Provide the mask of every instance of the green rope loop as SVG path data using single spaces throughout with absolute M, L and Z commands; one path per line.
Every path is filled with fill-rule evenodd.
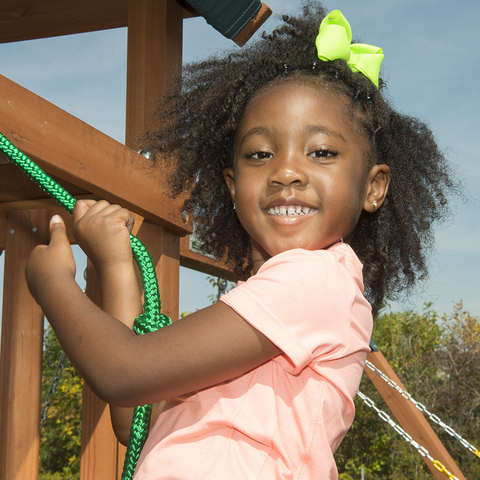
M 137 334 L 142 334 L 154 331 L 171 323 L 170 318 L 160 312 L 161 308 L 160 297 L 154 263 L 148 251 L 141 241 L 131 234 L 130 239 L 133 256 L 139 268 L 140 272 L 144 297 L 143 313 L 135 319 L 133 330 Z M 39 187 L 53 198 L 67 211 L 72 214 L 76 199 L 70 194 L 4 136 L 0 132 L 0 149 L 8 158 L 31 178 Z M 135 407 L 121 480 L 130 480 L 133 476 L 136 466 L 139 457 L 147 436 L 152 405 Z

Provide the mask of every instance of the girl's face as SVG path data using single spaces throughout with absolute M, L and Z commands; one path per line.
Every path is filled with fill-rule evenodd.
M 240 221 L 250 236 L 255 272 L 268 258 L 290 249 L 301 248 L 309 250 L 324 249 L 342 239 L 349 241 L 363 208 L 374 212 L 373 202 L 377 189 L 375 185 L 378 165 L 368 169 L 367 162 L 368 143 L 359 130 L 346 116 L 345 98 L 301 81 L 285 83 L 264 91 L 250 103 L 237 133 L 234 168 L 225 169 L 224 175 Z

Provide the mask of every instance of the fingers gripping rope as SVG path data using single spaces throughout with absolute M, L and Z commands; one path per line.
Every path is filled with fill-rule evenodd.
M 154 331 L 171 323 L 170 318 L 160 312 L 161 305 L 155 266 L 148 251 L 141 241 L 134 236 L 130 235 L 132 253 L 140 271 L 144 297 L 143 313 L 135 319 L 133 330 L 138 334 L 142 334 Z M 10 142 L 4 135 L 0 132 L 0 150 L 16 165 L 23 171 L 43 190 L 57 201 L 67 211 L 72 214 L 76 199 L 62 187 L 28 157 Z M 138 459 L 147 435 L 152 405 L 146 405 L 135 408 L 122 475 L 122 480 L 132 479 Z

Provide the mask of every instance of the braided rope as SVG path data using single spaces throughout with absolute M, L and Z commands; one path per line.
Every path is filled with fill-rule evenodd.
M 143 313 L 136 318 L 133 329 L 136 334 L 142 334 L 154 331 L 171 323 L 170 317 L 160 313 L 161 305 L 155 266 L 148 251 L 141 241 L 131 234 L 130 239 L 133 256 L 139 267 L 144 295 Z M 52 197 L 67 211 L 72 214 L 76 199 L 70 194 L 4 136 L 0 132 L 0 150 L 17 166 L 23 171 L 44 191 Z M 135 407 L 121 480 L 130 480 L 133 476 L 137 462 L 147 436 L 152 405 Z

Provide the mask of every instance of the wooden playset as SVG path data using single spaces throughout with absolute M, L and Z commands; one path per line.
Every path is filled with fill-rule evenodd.
M 148 247 L 156 265 L 162 302 L 162 311 L 173 319 L 178 318 L 179 265 L 232 279 L 232 273 L 220 263 L 189 250 L 189 240 L 193 228 L 180 214 L 179 203 L 167 199 L 159 187 L 159 172 L 152 174 L 146 165 L 148 161 L 136 152 L 136 139 L 147 128 L 152 109 L 167 87 L 168 74 L 182 62 L 182 28 L 188 28 L 188 18 L 198 14 L 186 2 L 173 0 L 3 0 L 0 4 L 0 42 L 10 42 L 128 26 L 126 117 L 126 141 L 123 145 L 29 91 L 0 75 L 0 131 L 77 198 L 103 198 L 131 209 L 136 215 L 135 235 Z M 56 212 L 64 217 L 72 243 L 70 216 L 0 153 L 0 249 L 5 257 L 0 376 L 0 480 L 33 480 L 38 478 L 41 368 L 43 345 L 43 314 L 28 292 L 24 276 L 25 264 L 33 246 L 48 242 L 47 221 Z M 120 477 L 125 449 L 117 443 L 111 428 L 107 406 L 85 386 L 83 400 L 81 480 L 112 480 Z M 419 410 L 369 368 L 365 370 L 404 429 L 452 474 L 460 480 L 464 477 Z M 233 40 L 242 45 L 269 14 L 268 6 L 263 5 L 243 30 Z M 401 383 L 380 352 L 372 352 L 367 359 L 402 388 Z M 87 293 L 94 301 L 98 300 L 95 272 L 89 264 Z M 444 479 L 446 474 L 425 460 L 435 478 Z

